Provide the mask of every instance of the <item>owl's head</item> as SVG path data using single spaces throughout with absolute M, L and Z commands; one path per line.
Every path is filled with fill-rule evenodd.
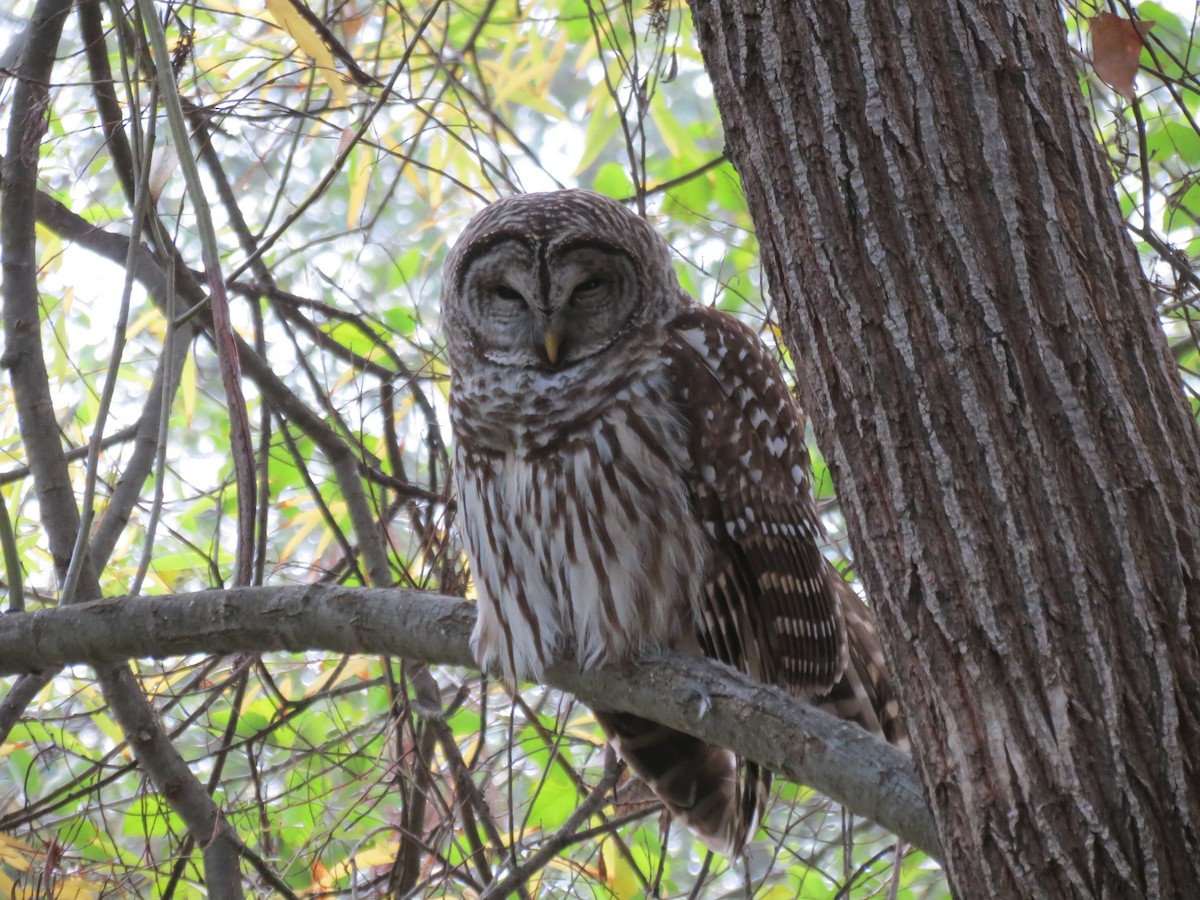
M 446 260 L 443 272 L 442 319 L 452 359 L 457 366 L 465 353 L 499 365 L 550 370 L 563 369 L 601 353 L 633 328 L 668 321 L 686 300 L 677 283 L 668 246 L 648 223 L 615 201 L 587 190 L 516 195 L 491 204 L 472 219 Z

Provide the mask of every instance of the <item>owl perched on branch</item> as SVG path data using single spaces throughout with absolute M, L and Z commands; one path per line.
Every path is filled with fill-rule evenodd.
M 696 302 L 679 287 L 669 248 L 648 223 L 614 201 L 584 190 L 514 196 L 489 206 L 471 221 L 445 262 L 441 315 L 452 367 L 451 405 L 460 511 L 479 602 L 473 647 L 481 666 L 513 681 L 538 678 L 545 665 L 570 652 L 586 668 L 668 648 L 708 656 L 804 697 L 825 695 L 836 713 L 896 739 L 901 729 L 870 615 L 818 550 L 822 531 L 809 489 L 802 414 L 770 353 L 748 326 Z M 740 854 L 763 807 L 770 775 L 729 752 L 633 715 L 596 710 L 596 717 L 627 764 L 708 847 L 727 855 Z

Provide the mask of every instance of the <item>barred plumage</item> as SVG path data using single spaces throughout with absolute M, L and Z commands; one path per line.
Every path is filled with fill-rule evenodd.
M 481 665 L 512 680 L 538 677 L 547 663 L 568 652 L 587 667 L 667 648 L 705 654 L 804 697 L 832 690 L 830 702 L 839 713 L 885 732 L 897 720 L 876 635 L 865 609 L 819 553 L 821 527 L 811 499 L 801 413 L 768 350 L 744 324 L 695 302 L 677 285 L 669 249 L 648 224 L 613 201 L 582 190 L 516 196 L 492 205 L 474 218 L 447 259 L 443 281 L 443 323 L 452 365 L 452 414 L 461 515 L 480 605 L 473 648 Z M 770 775 L 722 750 L 634 716 L 597 710 L 597 718 L 626 762 L 706 844 L 725 854 L 740 854 L 764 801 Z

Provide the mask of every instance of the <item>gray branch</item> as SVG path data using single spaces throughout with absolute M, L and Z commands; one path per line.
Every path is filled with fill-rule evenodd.
M 301 585 L 204 591 L 167 598 L 130 597 L 0 616 L 0 676 L 29 673 L 75 664 L 101 664 L 146 657 L 161 658 L 197 653 L 292 652 L 377 653 L 458 666 L 474 667 L 467 640 L 476 617 L 472 603 L 415 591 Z M 910 757 L 867 733 L 713 661 L 674 654 L 641 660 L 628 666 L 582 672 L 571 662 L 558 663 L 545 674 L 547 683 L 602 708 L 638 714 L 728 748 L 797 782 L 807 784 L 935 857 L 941 855 L 935 828 Z

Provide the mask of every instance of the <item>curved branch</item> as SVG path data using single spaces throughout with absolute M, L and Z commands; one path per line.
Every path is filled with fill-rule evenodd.
M 132 597 L 0 617 L 0 676 L 80 663 L 101 664 L 137 657 L 166 657 L 186 654 L 324 650 L 340 653 L 380 653 L 439 664 L 474 667 L 468 642 L 475 618 L 474 606 L 466 601 L 415 591 L 301 585 L 204 591 L 167 598 Z M 647 717 L 720 745 L 816 789 L 936 857 L 941 851 L 911 758 L 866 732 L 712 661 L 670 653 L 628 666 L 582 672 L 570 661 L 547 670 L 546 683 L 577 695 L 583 702 Z
M 70 0 L 38 0 L 31 20 L 28 42 L 20 65 L 12 102 L 6 155 L 3 161 L 0 201 L 5 213 L 0 225 L 0 267 L 3 271 L 5 348 L 0 364 L 9 369 L 21 437 L 28 455 L 43 524 L 58 575 L 65 578 L 81 524 L 61 442 L 41 347 L 34 216 L 38 204 L 37 167 L 49 104 L 49 86 L 64 19 L 72 6 Z M 97 665 L 97 681 L 141 765 L 202 845 L 208 896 L 240 898 L 239 842 L 225 821 L 224 816 L 176 752 L 126 664 Z M 77 566 L 79 590 L 92 597 L 100 593 L 96 572 L 85 552 Z M 35 681 L 26 678 L 14 693 L 18 703 L 27 697 Z M 17 708 L 15 702 L 4 705 L 6 718 Z

